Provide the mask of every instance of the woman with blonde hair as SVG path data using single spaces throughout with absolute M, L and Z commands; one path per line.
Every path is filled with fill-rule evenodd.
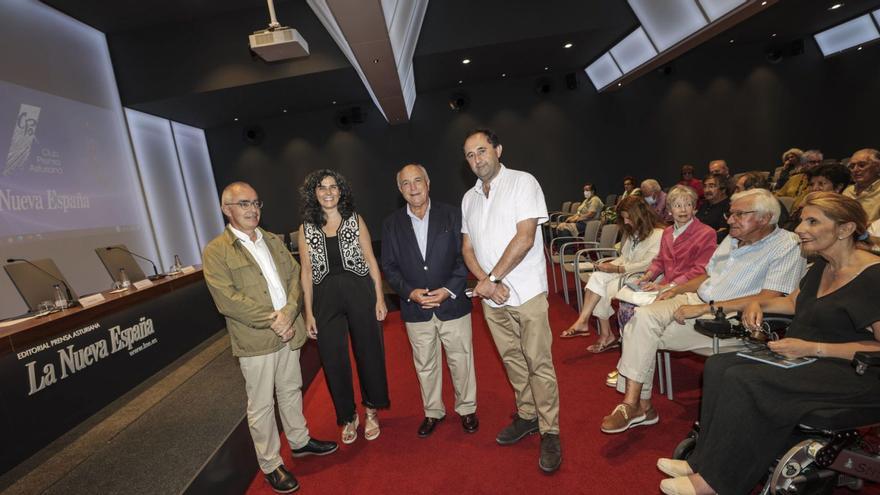
M 784 338 L 767 344 L 770 350 L 789 358 L 814 357 L 815 361 L 794 368 L 784 369 L 729 353 L 712 356 L 707 360 L 704 371 L 699 443 L 687 461 L 658 459 L 658 468 L 671 477 L 660 484 L 663 494 L 749 493 L 766 473 L 768 466 L 786 450 L 798 424 L 811 412 L 833 409 L 853 409 L 880 422 L 880 370 L 871 367 L 862 377 L 854 373 L 850 361 L 857 351 L 880 351 L 880 305 L 876 304 L 875 292 L 880 285 L 880 258 L 867 251 L 867 215 L 857 201 L 832 192 L 812 192 L 805 198 L 801 222 L 796 229 L 804 255 L 819 256 L 802 280 L 799 288 L 789 295 L 753 303 L 724 307 L 726 311 L 743 311 L 743 324 L 751 330 L 761 326 L 764 312 L 795 315 Z
M 588 352 L 599 353 L 620 345 L 611 330 L 610 319 L 613 313 L 611 302 L 618 290 L 619 278 L 627 272 L 644 270 L 658 253 L 663 230 L 665 225 L 650 206 L 640 196 L 628 196 L 617 205 L 617 222 L 623 232 L 620 256 L 612 260 L 596 264 L 584 291 L 584 305 L 577 320 L 560 335 L 564 338 L 590 335 L 588 320 L 591 314 L 599 319 L 599 338 L 594 344 L 588 347 Z

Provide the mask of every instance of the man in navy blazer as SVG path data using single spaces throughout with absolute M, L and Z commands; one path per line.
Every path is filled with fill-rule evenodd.
M 413 359 L 421 389 L 425 417 L 418 430 L 418 437 L 427 437 L 446 416 L 442 395 L 441 344 L 445 351 L 455 391 L 455 410 L 460 416 L 464 431 L 470 433 L 477 431 L 479 425 L 476 413 L 476 387 L 472 347 L 472 334 L 470 314 L 473 305 L 465 293 L 468 271 L 463 261 L 461 249 L 461 210 L 429 199 L 430 183 L 426 169 L 417 163 L 403 166 L 397 175 L 398 188 L 408 204 L 384 219 L 381 260 L 385 278 L 401 298 L 401 312 L 413 351 Z

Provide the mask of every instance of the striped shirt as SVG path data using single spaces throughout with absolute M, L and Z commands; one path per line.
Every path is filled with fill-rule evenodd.
M 728 235 L 715 251 L 705 269 L 709 277 L 702 283 L 697 292 L 700 298 L 705 302 L 726 300 L 753 295 L 765 289 L 788 294 L 796 289 L 806 269 L 806 260 L 800 254 L 798 238 L 794 233 L 777 227 L 772 233 L 752 244 L 738 248 L 739 241 Z

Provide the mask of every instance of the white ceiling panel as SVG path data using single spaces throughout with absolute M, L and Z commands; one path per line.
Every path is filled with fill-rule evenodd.
M 628 0 L 629 4 L 657 49 L 662 52 L 676 44 L 703 27 L 708 23 L 705 16 L 694 0 Z
M 744 0 L 699 0 L 699 2 L 706 14 L 712 22 L 720 18 L 735 8 L 747 2 Z
M 638 67 L 656 56 L 657 52 L 648 37 L 643 28 L 640 27 L 616 45 L 611 48 L 610 52 L 624 74 Z
M 608 51 L 605 54 L 588 66 L 585 70 L 586 73 L 593 83 L 597 90 L 600 90 L 623 75 Z
M 816 41 L 825 57 L 870 41 L 880 38 L 880 33 L 869 15 L 867 14 L 859 17 L 814 35 Z

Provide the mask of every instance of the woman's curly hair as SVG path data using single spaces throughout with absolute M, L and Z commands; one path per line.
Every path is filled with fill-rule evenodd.
M 313 172 L 308 175 L 299 189 L 301 204 L 301 215 L 303 223 L 309 223 L 321 227 L 326 225 L 327 220 L 323 210 L 317 200 L 316 189 L 325 177 L 332 177 L 336 181 L 339 191 L 338 211 L 343 219 L 349 218 L 355 211 L 353 194 L 344 175 L 330 169 L 321 169 Z

